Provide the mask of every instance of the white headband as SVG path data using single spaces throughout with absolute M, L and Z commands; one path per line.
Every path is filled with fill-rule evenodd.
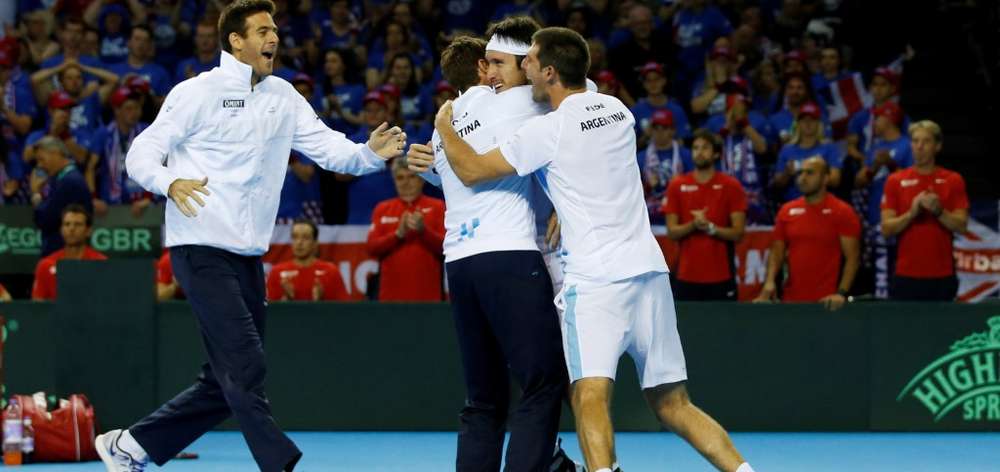
M 486 51 L 493 51 L 511 54 L 517 56 L 527 56 L 530 45 L 513 39 L 494 34 L 490 39 L 486 47 Z

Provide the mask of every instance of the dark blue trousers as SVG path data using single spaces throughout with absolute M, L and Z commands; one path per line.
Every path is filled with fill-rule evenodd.
M 471 256 L 446 264 L 453 312 L 462 359 L 467 391 L 466 403 L 460 414 L 460 427 L 456 465 L 458 472 L 494 472 L 500 470 L 505 430 L 510 431 L 505 470 L 509 472 L 547 472 L 552 457 L 563 400 L 566 394 L 568 378 L 562 351 L 561 333 L 553 299 L 553 288 L 542 257 L 538 251 L 498 251 Z M 521 399 L 516 408 L 509 412 L 509 377 L 512 373 L 521 388 Z
M 223 250 L 202 246 L 179 246 L 171 249 L 171 262 L 175 276 L 187 296 L 196 317 L 208 358 L 194 384 L 129 429 L 132 434 L 156 464 L 162 465 L 198 438 L 232 415 L 236 418 L 251 452 L 262 472 L 290 471 L 301 456 L 301 452 L 281 430 L 272 417 L 269 403 L 264 392 L 264 382 L 266 373 L 263 340 L 265 328 L 265 283 L 262 265 L 259 257 L 240 256 Z

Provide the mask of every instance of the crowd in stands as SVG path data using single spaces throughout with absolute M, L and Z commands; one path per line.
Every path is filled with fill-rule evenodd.
M 275 0 L 280 43 L 274 74 L 294 85 L 329 126 L 360 142 L 383 120 L 404 127 L 410 142 L 429 142 L 435 109 L 457 93 L 441 76 L 438 53 L 456 35 L 481 35 L 488 23 L 510 15 L 530 15 L 544 25 L 564 25 L 581 33 L 591 46 L 591 77 L 601 92 L 619 97 L 635 114 L 638 163 L 652 223 L 663 225 L 680 246 L 679 267 L 672 267 L 679 299 L 733 299 L 735 291 L 732 245 L 748 227 L 774 225 L 775 239 L 762 300 L 819 301 L 838 307 L 850 293 L 870 291 L 874 247 L 894 238 L 898 247 L 893 297 L 954 299 L 951 235 L 964 230 L 968 205 L 962 178 L 933 164 L 943 142 L 941 129 L 931 121 L 910 119 L 899 103 L 907 51 L 871 71 L 850 69 L 850 45 L 837 41 L 843 18 L 840 3 L 804 0 L 718 1 L 549 0 L 490 2 L 462 0 Z M 131 142 L 155 117 L 171 86 L 218 65 L 220 53 L 216 21 L 225 0 L 22 0 L 0 44 L 0 205 L 34 205 L 44 241 L 39 271 L 55 273 L 53 259 L 95 256 L 77 246 L 66 221 L 105 213 L 109 205 L 128 205 L 137 216 L 158 199 L 128 179 L 123 162 Z M 384 171 L 358 177 L 323 172 L 304 155 L 291 153 L 277 220 L 293 223 L 293 261 L 273 268 L 267 290 L 273 300 L 331 300 L 345 291 L 333 268 L 314 258 L 319 224 L 372 224 L 367 248 L 382 263 L 379 298 L 396 300 L 441 299 L 440 257 L 444 208 L 440 192 L 400 166 L 389 164 Z M 180 294 L 163 256 L 156 288 L 163 299 Z M 780 281 L 786 260 L 788 269 L 783 291 Z M 414 263 L 429 269 L 412 276 Z M 403 284 L 416 292 L 400 293 Z

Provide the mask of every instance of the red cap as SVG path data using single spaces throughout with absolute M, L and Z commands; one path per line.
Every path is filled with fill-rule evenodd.
M 727 79 L 725 85 L 727 89 L 730 93 L 737 93 L 745 95 L 748 95 L 750 90 L 748 81 L 745 79 L 737 75 L 733 75 Z
M 640 74 L 643 78 L 649 73 L 655 72 L 665 76 L 664 68 L 662 64 L 655 62 L 648 62 L 642 66 L 640 70 Z
M 435 92 L 436 94 L 445 92 L 449 92 L 455 94 L 456 92 L 453 86 L 446 80 L 441 80 L 436 83 L 435 88 Z
M 902 123 L 903 115 L 902 109 L 894 102 L 890 100 L 882 104 L 877 106 L 872 109 L 872 115 L 875 117 L 882 116 L 889 120 L 898 127 Z
M 726 109 L 727 111 L 732 108 L 738 103 L 741 102 L 747 105 L 749 102 L 745 94 L 737 93 L 731 93 L 726 96 Z
M 48 99 L 48 108 L 53 109 L 67 109 L 76 105 L 75 101 L 66 91 L 58 90 L 51 93 Z
M 0 66 L 11 67 L 15 66 L 18 61 L 18 57 L 20 50 L 20 45 L 13 37 L 9 36 L 1 40 L 0 41 Z
M 378 103 L 384 106 L 386 105 L 386 101 L 384 96 L 381 92 L 377 91 L 372 91 L 367 93 L 363 98 L 363 104 L 367 105 L 366 104 L 373 101 Z
M 140 93 L 130 87 L 122 86 L 115 90 L 110 97 L 110 102 L 113 107 L 116 108 L 120 107 L 127 99 L 139 99 Z
M 606 83 L 608 84 L 617 85 L 617 79 L 615 75 L 612 71 L 608 70 L 602 70 L 597 73 L 596 78 L 596 82 L 601 83 Z
M 784 59 L 786 61 L 796 61 L 804 63 L 806 62 L 806 58 L 805 54 L 801 51 L 797 49 L 792 50 L 785 54 Z
M 873 76 L 880 76 L 884 78 L 892 84 L 896 85 L 899 79 L 899 75 L 893 70 L 887 67 L 879 67 L 875 69 Z
M 292 84 L 305 83 L 312 87 L 314 86 L 314 82 L 312 78 L 307 74 L 299 72 L 301 73 L 296 73 L 293 77 L 291 81 Z
M 0 66 L 7 67 L 13 67 L 14 63 L 15 63 L 13 55 L 10 51 L 0 48 Z
M 674 118 L 673 114 L 670 110 L 666 109 L 658 109 L 654 111 L 652 116 L 651 123 L 654 125 L 658 125 L 666 127 L 674 127 Z
M 399 99 L 401 95 L 401 91 L 399 87 L 394 84 L 390 83 L 386 83 L 379 87 L 377 90 L 386 96 L 390 96 L 395 99 Z
M 798 120 L 804 117 L 810 117 L 817 120 L 821 119 L 822 114 L 820 109 L 816 103 L 812 102 L 808 102 L 804 104 L 799 108 Z
M 711 50 L 710 55 L 710 59 L 726 58 L 731 60 L 735 59 L 736 55 L 734 51 L 728 47 L 722 46 L 716 46 Z
M 149 92 L 151 88 L 150 82 L 142 76 L 132 75 L 126 79 L 124 85 L 130 89 L 134 92 L 140 94 L 145 94 Z

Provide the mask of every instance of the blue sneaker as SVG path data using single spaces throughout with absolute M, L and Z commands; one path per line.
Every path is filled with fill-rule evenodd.
M 137 460 L 118 446 L 118 442 L 122 434 L 122 430 L 116 429 L 100 435 L 95 438 L 95 448 L 100 458 L 105 465 L 108 472 L 144 472 L 149 459 Z

